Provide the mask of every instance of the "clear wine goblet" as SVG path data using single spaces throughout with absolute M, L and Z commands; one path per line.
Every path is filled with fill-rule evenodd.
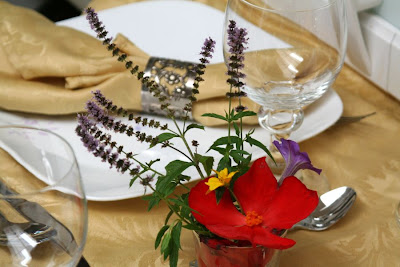
M 49 131 L 26 127 L 10 126 L 1 126 L 0 131 L 0 266 L 76 266 L 81 257 L 87 234 L 87 205 L 79 170 L 72 148 L 63 138 Z
M 247 29 L 249 39 L 244 59 L 244 66 L 243 73 L 247 76 L 242 80 L 246 83 L 242 89 L 250 99 L 260 105 L 260 109 L 258 113 L 260 125 L 271 133 L 274 139 L 289 138 L 291 132 L 299 128 L 304 118 L 303 108 L 321 97 L 330 87 L 335 80 L 342 67 L 346 48 L 347 32 L 345 6 L 345 0 L 228 0 L 225 16 L 224 47 L 224 58 L 227 63 L 231 55 L 227 43 L 228 39 L 227 30 L 232 19 L 238 27 Z M 270 148 L 272 152 L 277 152 L 273 144 Z M 279 152 L 273 155 L 279 157 Z

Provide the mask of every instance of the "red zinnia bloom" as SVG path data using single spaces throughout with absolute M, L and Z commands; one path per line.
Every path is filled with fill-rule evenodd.
M 229 191 L 227 189 L 218 205 L 216 201 L 215 191 L 207 194 L 209 187 L 205 184 L 209 179 L 201 180 L 191 191 L 189 197 L 189 206 L 198 212 L 191 212 L 197 221 L 202 224 L 213 233 L 223 238 L 235 240 L 248 240 L 254 245 L 261 245 L 271 248 L 283 249 L 291 247 L 295 244 L 294 240 L 283 238 L 273 234 L 274 229 L 290 229 L 294 224 L 308 216 L 316 207 L 319 201 L 317 192 L 307 189 L 305 185 L 294 176 L 288 177 L 284 180 L 280 187 L 263 157 L 255 161 L 248 172 L 237 179 L 234 185 L 233 191 L 240 203 L 245 215 L 239 212 L 233 204 Z

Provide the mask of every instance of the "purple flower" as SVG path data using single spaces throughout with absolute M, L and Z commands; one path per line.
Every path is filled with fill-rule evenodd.
M 76 132 L 81 138 L 81 140 L 83 144 L 88 150 L 88 151 L 92 152 L 96 151 L 99 145 L 99 141 L 92 135 L 90 133 L 91 130 L 96 130 L 97 128 L 95 124 L 85 115 L 78 114 L 78 127 L 76 128 Z
M 282 174 L 278 184 L 282 184 L 283 180 L 287 177 L 292 176 L 299 170 L 304 169 L 309 169 L 316 172 L 316 173 L 320 174 L 322 170 L 314 167 L 311 162 L 307 153 L 305 152 L 300 152 L 299 146 L 296 142 L 291 140 L 287 140 L 282 138 L 280 144 L 276 139 L 273 143 L 281 153 L 286 162 L 286 167 Z
M 244 77 L 245 79 L 246 75 L 238 70 L 244 69 L 244 51 L 248 48 L 245 46 L 248 42 L 248 36 L 247 38 L 248 33 L 246 29 L 242 28 L 238 28 L 235 21 L 231 20 L 227 30 L 228 36 L 228 42 L 230 55 L 229 58 L 228 70 L 227 74 L 231 77 L 226 81 L 233 86 L 239 88 L 239 89 L 245 85 L 244 83 L 239 80 Z
M 97 37 L 105 40 L 105 44 L 109 44 L 109 40 L 112 38 L 107 37 L 108 32 L 106 31 L 104 26 L 101 26 L 104 24 L 100 21 L 99 20 L 98 15 L 95 11 L 94 9 L 89 7 L 85 10 L 87 15 L 86 14 L 86 19 L 87 19 L 92 29 L 97 33 Z
M 100 107 L 93 101 L 88 101 L 86 105 L 86 109 L 91 116 L 98 122 L 103 124 L 103 126 L 107 129 L 112 129 L 116 132 L 118 132 L 120 124 L 121 126 L 121 121 L 115 121 L 115 118 L 107 114 L 107 112 Z
M 86 10 L 87 15 L 86 18 L 89 22 L 92 29 L 96 29 L 98 27 L 102 24 L 99 20 L 98 18 L 98 14 L 96 13 L 94 9 L 89 7 Z
M 216 42 L 211 38 L 210 37 L 206 39 L 202 48 L 202 50 L 200 53 L 203 57 L 201 60 L 202 63 L 205 64 L 209 63 L 209 59 L 213 58 L 212 57 L 212 54 L 214 51 L 215 46 Z

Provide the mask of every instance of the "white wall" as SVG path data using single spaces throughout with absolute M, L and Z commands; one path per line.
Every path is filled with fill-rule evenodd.
M 383 3 L 377 7 L 372 10 L 375 13 L 379 15 L 389 22 L 393 25 L 400 29 L 400 0 L 383 0 Z

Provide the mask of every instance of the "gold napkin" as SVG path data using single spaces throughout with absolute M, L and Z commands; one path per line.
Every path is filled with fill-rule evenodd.
M 57 115 L 62 114 L 71 114 L 84 111 L 85 102 L 91 98 L 91 91 L 101 90 L 106 97 L 112 99 L 114 103 L 127 109 L 141 111 L 141 83 L 125 69 L 124 64 L 111 57 L 110 53 L 97 39 L 67 27 L 58 26 L 34 11 L 14 6 L 4 2 L 0 2 L 0 17 L 2 21 L 0 25 L 0 78 L 0 108 L 8 110 Z M 225 94 L 229 88 L 226 82 L 226 65 L 221 63 L 208 66 L 204 76 L 205 82 L 201 83 L 198 99 L 193 108 L 193 116 L 195 120 L 209 126 L 216 125 L 222 121 L 211 118 L 200 117 L 204 112 L 214 112 L 222 114 L 228 109 Z M 129 55 L 129 59 L 144 69 L 148 60 L 149 56 L 123 36 L 119 34 L 114 41 L 120 49 Z M 259 106 L 247 99 L 243 99 L 245 105 L 251 110 L 257 111 Z M 246 123 L 257 124 L 256 118 L 246 119 Z

